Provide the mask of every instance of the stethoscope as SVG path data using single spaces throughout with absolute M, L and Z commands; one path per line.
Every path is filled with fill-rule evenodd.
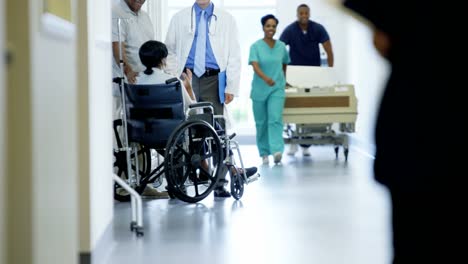
M 214 12 L 214 5 L 213 7 L 213 12 L 208 18 L 208 34 L 212 36 L 214 35 L 217 29 L 217 16 Z M 195 9 L 194 11 L 195 6 L 193 5 L 191 9 L 191 19 L 190 34 L 194 34 L 195 32 L 196 15 L 194 18 Z M 215 21 L 215 23 L 212 23 L 213 17 Z M 211 28 L 214 27 L 214 30 Z

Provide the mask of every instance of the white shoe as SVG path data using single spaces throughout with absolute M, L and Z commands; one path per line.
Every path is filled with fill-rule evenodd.
M 269 157 L 267 156 L 263 156 L 262 159 L 262 164 L 264 165 L 268 165 L 269 163 Z
M 287 155 L 294 156 L 298 149 L 298 145 L 296 144 L 291 144 L 288 152 Z
M 311 156 L 311 154 L 308 147 L 301 147 L 303 156 L 308 156 L 306 157 Z
M 161 192 L 156 189 L 150 185 L 147 185 L 141 195 L 147 198 L 156 199 L 168 199 L 169 197 L 168 193 L 164 191 L 165 192 Z
M 275 152 L 273 156 L 274 158 L 274 163 L 277 164 L 281 162 L 282 157 L 282 153 L 280 152 L 276 152 L 276 154 Z

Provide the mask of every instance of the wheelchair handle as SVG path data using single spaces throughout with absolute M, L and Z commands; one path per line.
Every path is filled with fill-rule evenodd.
M 112 81 L 113 83 L 120 84 L 122 79 L 124 78 L 118 77 L 115 78 L 113 78 Z
M 169 79 L 165 81 L 166 85 L 180 81 L 177 79 L 179 78 L 174 77 L 174 78 Z

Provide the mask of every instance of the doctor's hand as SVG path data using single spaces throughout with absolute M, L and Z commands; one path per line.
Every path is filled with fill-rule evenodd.
M 229 93 L 225 93 L 225 104 L 228 104 L 233 101 L 234 97 L 234 95 Z
M 275 83 L 271 78 L 267 77 L 264 81 L 270 86 L 274 86 L 275 84 Z

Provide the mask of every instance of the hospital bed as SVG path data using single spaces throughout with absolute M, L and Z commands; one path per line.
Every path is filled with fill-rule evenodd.
M 348 158 L 349 148 L 349 142 L 348 133 L 353 133 L 355 130 L 355 124 L 357 117 L 357 99 L 355 95 L 354 85 L 350 84 L 341 84 L 336 81 L 335 72 L 333 68 L 323 67 L 299 66 L 288 66 L 287 71 L 287 77 L 286 98 L 283 116 L 285 127 L 284 140 L 286 144 L 333 145 L 336 157 L 338 160 L 339 147 L 342 146 L 346 162 Z

